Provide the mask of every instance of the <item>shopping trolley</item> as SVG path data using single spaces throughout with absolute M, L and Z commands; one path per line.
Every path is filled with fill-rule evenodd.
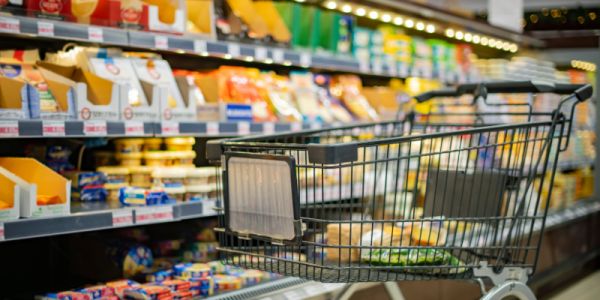
M 559 153 L 567 147 L 576 105 L 592 96 L 592 86 L 558 85 L 530 82 L 499 82 L 461 85 L 455 88 L 429 92 L 414 98 L 422 103 L 435 99 L 463 99 L 459 102 L 445 103 L 441 100 L 434 108 L 409 113 L 403 120 L 213 141 L 207 145 L 207 159 L 221 164 L 223 196 L 218 231 L 220 250 L 226 263 L 317 281 L 346 283 L 441 279 L 466 279 L 480 281 L 485 299 L 499 299 L 507 294 L 530 300 L 535 298 L 526 283 L 535 268 Z M 546 93 L 569 94 L 555 103 L 554 109 L 539 112 L 531 101 L 504 101 L 496 96 L 500 93 Z M 484 105 L 491 109 L 484 112 L 478 110 L 464 111 L 476 105 Z M 482 279 L 491 281 L 495 286 L 486 293 Z

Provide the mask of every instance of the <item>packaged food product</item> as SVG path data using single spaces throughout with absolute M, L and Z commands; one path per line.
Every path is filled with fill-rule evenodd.
M 149 269 L 151 270 L 144 270 L 149 272 L 145 275 L 145 277 L 147 282 L 152 283 L 160 283 L 166 280 L 168 280 L 172 279 L 173 275 L 173 271 L 169 269 L 170 270 L 161 270 L 157 271 L 153 269 Z
M 168 188 L 175 188 L 184 187 L 184 181 L 186 174 L 186 168 L 178 168 L 174 167 L 166 168 L 155 168 L 152 173 L 153 182 L 153 186 L 157 187 Z
M 123 293 L 125 289 L 138 286 L 141 285 L 135 281 L 124 279 L 121 280 L 107 282 L 106 285 L 107 286 L 113 289 L 115 294 L 121 299 L 124 297 Z
M 175 201 L 177 202 L 181 202 L 186 201 L 186 189 L 183 185 L 179 187 L 164 187 L 163 189 L 170 199 Z
M 68 172 L 64 175 L 71 180 L 71 193 L 72 199 L 83 201 L 105 201 L 107 197 L 107 192 L 104 186 L 106 179 L 104 173 L 98 172 Z
M 144 151 L 157 151 L 161 150 L 162 142 L 163 144 L 163 139 L 161 138 L 145 138 L 144 141 Z
M 241 279 L 238 278 L 233 276 L 227 275 L 222 275 L 218 274 L 213 276 L 216 288 L 219 291 L 224 291 L 237 290 L 242 288 L 242 283 Z
M 208 276 L 207 277 L 195 278 L 191 278 L 187 279 L 191 284 L 190 290 L 194 296 L 200 296 L 205 297 L 212 296 L 215 291 L 215 286 L 213 278 L 214 277 Z
M 169 204 L 173 202 L 173 201 L 165 191 L 161 189 L 155 190 L 149 190 L 141 188 L 129 187 L 124 187 L 119 190 L 119 194 L 118 199 L 123 205 L 130 206 L 139 206 L 154 205 Z
M 217 251 L 217 247 L 219 246 L 218 242 L 196 242 L 188 245 L 182 252 L 182 256 L 184 261 L 201 262 L 206 262 L 216 258 Z M 209 270 L 213 269 L 208 265 Z
M 217 194 L 217 188 L 216 184 L 204 185 L 186 186 L 186 190 L 185 201 L 200 201 L 202 200 L 216 198 Z
M 176 300 L 192 300 L 193 298 L 192 292 L 189 290 L 185 290 L 187 291 L 177 291 L 172 293 L 173 298 L 171 299 Z
M 140 166 L 142 161 L 142 153 L 138 152 L 133 152 L 129 153 L 118 153 L 116 154 L 116 158 L 119 162 L 121 166 Z
M 194 160 L 196 156 L 196 152 L 194 151 L 171 151 L 172 161 L 169 165 L 184 167 L 188 168 L 190 167 L 194 167 Z
M 424 246 L 441 246 L 445 245 L 446 241 L 446 230 L 443 225 L 443 221 L 429 221 L 427 222 L 415 222 L 412 226 L 411 237 L 413 241 L 413 244 Z
M 217 171 L 215 167 L 197 167 L 199 168 L 186 169 L 186 175 L 185 184 L 187 187 L 199 185 L 215 184 L 217 176 Z
M 181 273 L 181 277 L 186 279 L 195 278 L 203 278 L 212 275 L 211 268 L 209 265 L 201 263 L 196 263 L 186 267 Z
M 114 141 L 117 153 L 129 153 L 140 152 L 142 151 L 142 147 L 144 144 L 144 139 L 138 138 L 133 138 L 131 139 L 118 139 Z
M 110 297 L 117 297 L 115 293 L 114 289 L 106 285 L 96 285 L 98 286 L 93 286 L 84 288 L 78 291 L 82 293 L 86 294 L 90 296 L 91 300 L 101 300 L 110 299 Z
M 106 182 L 104 186 L 108 193 L 108 200 L 112 202 L 118 201 L 119 197 L 119 189 L 128 185 L 129 181 L 129 169 L 122 167 L 105 166 L 103 167 L 98 167 L 97 171 L 105 174 L 106 178 Z
M 85 293 L 69 291 L 64 291 L 66 292 L 60 292 L 53 295 L 50 295 L 49 299 L 66 300 L 92 300 L 91 296 Z
M 168 151 L 147 151 L 143 153 L 143 157 L 146 165 L 148 166 L 157 167 L 161 167 L 168 166 L 171 162 L 172 158 L 172 154 Z
M 168 279 L 170 280 L 165 280 L 161 282 L 161 285 L 164 286 L 168 287 L 171 291 L 189 291 L 191 285 L 190 282 L 184 280 L 178 279 Z
M 254 270 L 250 269 L 251 270 L 244 270 L 239 276 L 240 280 L 242 281 L 242 285 L 246 287 L 260 283 L 263 277 L 263 272 L 258 270 Z
M 167 148 L 167 150 L 174 151 L 192 151 L 195 143 L 195 139 L 192 137 L 174 137 L 172 138 L 166 138 L 165 140 L 165 144 Z
M 162 286 L 150 284 L 145 284 L 136 287 L 132 287 L 125 290 L 124 295 L 126 299 L 133 299 L 156 300 L 169 299 L 172 295 L 172 294 L 169 288 Z
M 326 249 L 327 259 L 335 261 L 340 260 L 344 262 L 359 262 L 361 252 L 359 247 L 348 248 L 348 246 L 356 246 L 360 245 L 363 233 L 364 234 L 371 231 L 372 225 L 369 223 L 343 223 L 339 224 L 327 224 L 327 244 L 333 246 L 345 246 L 343 247 L 330 247 Z
M 130 175 L 130 186 L 137 187 L 148 188 L 152 186 L 152 178 L 151 174 L 155 167 L 145 166 L 133 166 L 129 167 Z
M 450 266 L 459 267 L 465 264 L 445 250 L 437 249 L 429 249 L 425 248 L 419 249 L 410 249 L 403 248 L 399 249 L 374 249 L 370 251 L 363 251 L 362 260 L 373 265 L 392 266 Z M 463 272 L 466 268 L 458 268 L 459 272 Z M 419 272 L 429 272 L 429 270 L 424 269 Z M 452 273 L 456 272 L 453 268 Z

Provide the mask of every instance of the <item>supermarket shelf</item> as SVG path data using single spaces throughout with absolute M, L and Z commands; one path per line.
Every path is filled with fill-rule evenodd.
M 344 287 L 345 283 L 321 283 L 293 277 L 289 277 L 246 288 L 236 291 L 229 292 L 207 298 L 210 300 L 228 300 L 249 299 L 280 300 L 303 299 L 309 299 L 313 297 L 326 295 L 340 291 Z
M 72 214 L 63 216 L 23 219 L 0 223 L 0 241 L 9 241 L 74 233 L 140 225 L 146 225 L 167 222 L 174 222 L 189 219 L 207 217 L 216 215 L 216 211 L 212 208 L 216 206 L 216 200 L 206 200 L 206 201 L 182 203 L 171 205 L 110 209 L 106 203 L 88 203 L 72 207 Z
M 294 131 L 305 129 L 314 129 L 332 126 L 328 124 L 288 123 L 263 123 L 241 122 L 160 122 L 122 121 L 69 121 L 39 120 L 18 120 L 10 121 L 0 120 L 0 138 L 30 138 L 53 137 L 124 137 L 147 136 L 175 136 L 179 135 L 200 136 L 226 136 L 252 134 L 268 134 L 277 132 Z

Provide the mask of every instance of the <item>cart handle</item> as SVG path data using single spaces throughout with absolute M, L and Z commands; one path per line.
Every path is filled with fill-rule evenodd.
M 541 93 L 570 94 L 574 94 L 580 102 L 587 100 L 592 96 L 593 92 L 591 85 L 567 84 L 554 84 L 545 82 L 527 81 L 508 81 L 504 82 L 493 82 L 465 84 L 459 85 L 455 88 L 449 88 L 427 92 L 413 97 L 420 103 L 424 102 L 436 97 L 455 97 L 467 94 L 472 94 L 485 97 L 490 93 Z

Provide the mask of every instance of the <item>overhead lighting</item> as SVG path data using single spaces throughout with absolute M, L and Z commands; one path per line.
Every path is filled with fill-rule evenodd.
M 367 13 L 365 8 L 360 7 L 355 10 L 355 14 L 358 16 L 362 16 L 361 17 L 366 15 L 366 13 Z
M 337 3 L 334 1 L 329 1 L 325 3 L 325 7 L 329 9 L 333 9 L 332 10 L 337 8 Z
M 435 26 L 432 24 L 428 24 L 426 27 L 426 32 L 430 33 L 434 33 L 435 31 Z
M 392 16 L 389 14 L 383 14 L 381 17 L 381 21 L 384 21 L 382 22 L 388 23 L 392 21 Z
M 379 17 L 379 13 L 377 11 L 373 10 L 371 11 L 370 11 L 368 16 L 369 18 L 374 20 L 378 18 Z
M 496 44 L 496 49 L 501 50 L 503 47 L 503 43 L 500 41 L 499 40 Z
M 489 40 L 487 37 L 481 37 L 481 45 L 486 46 L 488 46 Z
M 292 62 L 288 60 L 285 60 L 283 63 L 284 66 L 291 66 L 292 64 Z
M 513 53 L 516 53 L 518 51 L 518 47 L 517 45 L 513 43 L 513 44 L 510 45 L 509 51 Z
M 465 33 L 464 38 L 465 41 L 467 42 L 471 42 L 472 40 L 472 34 L 470 33 Z
M 232 59 L 232 55 L 228 54 L 225 54 L 223 57 L 223 58 L 228 60 L 231 59 Z
M 445 33 L 447 37 L 452 38 L 455 36 L 455 33 L 453 29 L 449 28 L 447 29 L 446 29 Z
M 209 56 L 209 53 L 205 51 L 204 51 L 200 53 L 200 56 L 206 57 Z
M 254 61 L 254 57 L 250 56 L 246 56 L 245 59 L 246 62 L 252 62 Z
M 345 13 L 351 13 L 352 11 L 352 6 L 348 4 L 344 4 L 341 8 L 341 11 Z
M 597 68 L 596 64 L 586 61 L 576 60 L 572 60 L 571 62 L 571 66 L 574 68 L 584 70 L 582 71 L 595 72 Z
M 473 36 L 472 40 L 474 44 L 479 44 L 481 40 L 480 36 L 478 35 L 473 35 Z
M 425 29 L 425 24 L 422 22 L 417 22 L 416 27 L 417 30 L 422 31 Z
M 402 25 L 404 21 L 403 18 L 398 16 L 399 17 L 395 17 L 393 22 L 395 23 L 393 24 L 400 26 Z
M 508 42 L 504 42 L 502 46 L 502 49 L 505 51 L 509 51 L 510 49 L 511 44 Z
M 409 19 L 405 21 L 404 26 L 408 28 L 413 28 L 414 26 L 414 21 L 410 19 Z
M 457 31 L 455 35 L 455 38 L 459 40 L 462 40 L 464 36 L 463 32 L 461 31 Z
M 303 3 L 307 0 L 295 0 L 295 2 L 302 3 Z
M 264 63 L 267 64 L 272 64 L 273 62 L 274 61 L 270 58 L 268 58 L 264 60 Z
M 489 39 L 488 46 L 494 48 L 496 45 L 496 40 L 494 39 Z

